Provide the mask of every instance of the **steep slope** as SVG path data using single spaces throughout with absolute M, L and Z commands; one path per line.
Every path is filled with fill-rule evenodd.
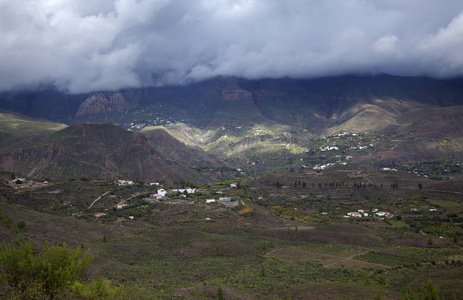
M 153 147 L 164 157 L 169 157 L 169 159 L 183 165 L 197 168 L 206 167 L 222 167 L 224 163 L 214 156 L 205 152 L 205 151 L 198 147 L 191 147 L 187 146 L 175 138 L 163 127 L 146 127 L 139 132 L 147 137 L 150 144 Z
M 16 111 L 30 116 L 58 120 L 67 123 L 90 122 L 96 123 L 111 122 L 122 125 L 137 122 L 144 123 L 143 127 L 156 124 L 158 120 L 183 121 L 200 128 L 217 128 L 223 125 L 252 126 L 259 124 L 274 123 L 305 128 L 311 132 L 318 134 L 331 127 L 340 125 L 338 118 L 348 110 L 359 104 L 371 104 L 376 105 L 374 101 L 398 101 L 402 103 L 411 102 L 434 106 L 463 105 L 463 79 L 439 80 L 420 77 L 402 77 L 386 75 L 379 76 L 344 76 L 315 79 L 273 79 L 251 80 L 229 77 L 219 77 L 183 86 L 170 86 L 125 90 L 117 92 L 100 92 L 83 95 L 70 95 L 50 90 L 0 94 L 0 107 Z
M 114 179 L 118 178 L 173 182 L 174 181 L 200 181 L 205 179 L 190 167 L 179 163 L 149 145 L 147 138 L 141 134 L 127 131 L 117 126 L 110 124 L 78 124 L 59 131 L 44 140 L 41 146 L 17 151 L 1 155 L 0 160 L 0 169 L 25 174 L 32 176 L 59 178 L 78 178 L 82 177 Z M 169 143 L 169 137 L 165 135 L 163 143 Z
M 0 153 L 5 152 L 13 151 L 17 149 L 33 146 L 41 140 L 59 130 L 66 128 L 66 125 L 52 122 L 40 119 L 35 119 L 22 115 L 8 111 L 0 110 Z
M 368 103 L 358 103 L 345 110 L 339 117 L 333 118 L 333 126 L 326 130 L 325 133 L 330 134 L 342 131 L 369 132 L 394 132 L 399 131 L 405 127 L 410 125 L 408 116 L 418 111 L 433 111 L 437 106 L 422 103 L 414 101 L 409 101 L 403 102 L 396 99 L 390 99 L 386 100 L 376 99 Z
M 388 149 L 382 149 L 376 153 L 376 157 L 381 157 L 380 162 L 400 164 L 400 163 L 439 160 L 458 161 L 463 159 L 463 126 L 463 106 L 452 106 L 450 107 L 436 107 L 416 110 L 405 113 L 396 119 L 400 127 L 394 129 L 395 132 L 399 132 L 402 137 L 395 146 Z

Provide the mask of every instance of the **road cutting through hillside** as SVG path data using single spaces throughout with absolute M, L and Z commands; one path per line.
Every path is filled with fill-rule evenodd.
M 99 200 L 103 197 L 109 193 L 111 192 L 109 191 L 106 192 L 93 201 L 89 207 L 87 208 L 89 209 Z

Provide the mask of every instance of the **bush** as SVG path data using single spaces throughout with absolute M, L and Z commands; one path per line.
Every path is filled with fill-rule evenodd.
M 1 277 L 17 292 L 22 293 L 28 293 L 32 291 L 36 291 L 48 295 L 53 295 L 60 289 L 69 286 L 77 281 L 83 274 L 91 263 L 93 259 L 87 251 L 83 251 L 80 247 L 74 250 L 68 248 L 66 244 L 49 247 L 47 243 L 41 255 L 30 242 L 26 243 L 20 241 L 17 247 L 10 244 L 3 244 L 0 254 Z
M 59 294 L 57 298 L 66 299 L 71 299 L 80 298 L 89 300 L 94 299 L 134 299 L 132 300 L 141 299 L 151 299 L 152 297 L 148 291 L 137 286 L 125 286 L 127 285 L 114 286 L 110 280 L 102 278 L 99 278 L 88 283 L 83 284 L 76 282 L 67 290 L 60 294 Z
M 20 221 L 17 226 L 17 227 L 21 232 L 25 232 L 26 230 L 26 225 L 25 221 Z
M 1 211 L 1 208 L 0 210 L 0 223 L 2 223 L 7 226 L 10 226 L 11 224 L 11 219 L 5 214 Z
M 422 283 L 420 293 L 415 292 L 415 291 L 408 287 L 409 288 L 403 288 L 402 291 L 402 295 L 401 299 L 406 300 L 439 300 L 440 298 L 438 295 L 439 289 L 433 285 L 431 281 L 427 282 L 429 283 Z
M 217 300 L 223 300 L 224 298 L 224 293 L 221 287 L 219 286 L 217 293 Z

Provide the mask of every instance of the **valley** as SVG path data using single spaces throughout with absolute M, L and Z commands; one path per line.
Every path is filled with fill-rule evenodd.
M 182 86 L 167 86 L 73 95 L 46 89 L 36 92 L 9 92 L 0 95 L 0 222 L 0 233 L 3 243 L 0 260 L 5 266 L 12 249 L 28 249 L 20 241 L 31 243 L 32 255 L 46 255 L 48 245 L 84 250 L 94 259 L 84 273 L 71 284 L 48 290 L 39 282 L 11 285 L 5 275 L 0 280 L 0 297 L 72 299 L 338 299 L 414 299 L 427 293 L 450 299 L 463 297 L 460 281 L 463 261 L 463 127 L 463 90 L 460 79 L 448 80 L 382 75 L 378 76 L 349 76 L 318 79 L 273 79 L 249 80 L 231 77 L 220 77 Z
M 398 299 L 403 290 L 431 280 L 440 290 L 440 295 L 450 298 L 463 292 L 457 288 L 463 256 L 461 234 L 463 209 L 461 177 L 439 182 L 400 171 L 380 170 L 376 171 L 328 170 L 317 173 L 303 171 L 283 174 L 270 174 L 197 186 L 193 193 L 187 194 L 183 183 L 116 182 L 111 180 L 32 181 L 18 182 L 4 172 L 1 190 L 2 234 L 4 241 L 14 241 L 19 238 L 29 240 L 39 247 L 46 241 L 52 244 L 65 242 L 72 247 L 80 246 L 91 251 L 94 261 L 88 272 L 88 277 L 102 276 L 111 282 L 112 288 L 123 285 L 131 290 L 135 298 L 190 299 L 216 298 L 219 286 L 227 297 L 246 299 L 305 298 L 308 294 L 315 299 L 336 299 L 343 295 L 366 298 L 374 298 L 378 290 L 385 299 Z M 220 202 L 228 197 L 237 203 L 232 209 Z M 438 274 L 444 272 L 455 274 L 446 278 Z M 25 224 L 22 230 L 17 226 L 21 221 Z

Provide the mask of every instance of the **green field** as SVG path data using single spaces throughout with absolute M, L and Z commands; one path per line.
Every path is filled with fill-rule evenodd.
M 389 220 L 390 224 L 396 228 L 398 228 L 409 227 L 409 225 L 405 222 L 401 220 Z

